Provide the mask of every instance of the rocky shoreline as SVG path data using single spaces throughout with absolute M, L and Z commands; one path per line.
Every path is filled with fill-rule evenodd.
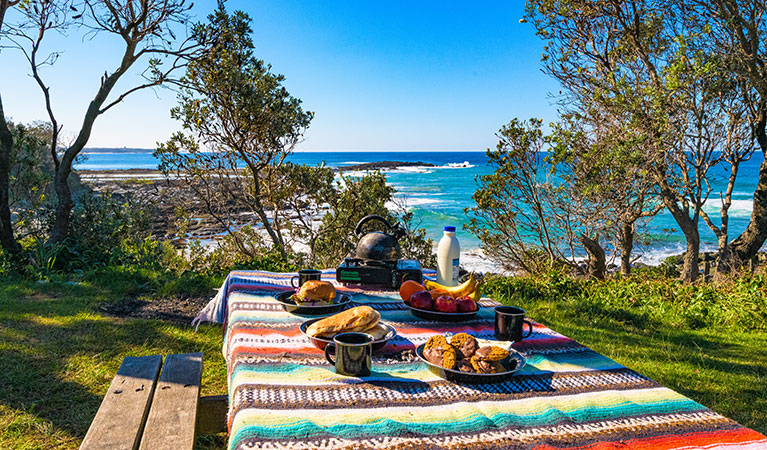
M 84 186 L 101 195 L 110 195 L 119 202 L 124 202 L 151 205 L 154 210 L 152 215 L 151 226 L 154 235 L 171 239 L 177 244 L 183 244 L 183 240 L 174 235 L 176 216 L 175 207 L 181 197 L 187 201 L 196 197 L 184 182 L 172 179 L 166 179 L 162 173 L 155 169 L 114 169 L 112 170 L 82 170 L 77 172 Z M 205 211 L 204 205 L 191 202 L 189 213 L 193 216 L 188 225 L 186 240 L 198 239 L 211 242 L 226 233 L 226 229 Z M 388 170 L 404 167 L 431 167 L 435 165 L 426 162 L 380 161 L 336 168 L 338 172 L 357 171 Z M 235 227 L 257 224 L 258 220 L 248 211 L 243 209 L 240 216 L 233 222 Z
M 341 172 L 348 171 L 359 171 L 372 170 L 395 169 L 406 167 L 435 167 L 435 165 L 430 163 L 422 162 L 385 161 L 381 161 L 377 162 L 372 162 L 340 167 L 334 169 Z

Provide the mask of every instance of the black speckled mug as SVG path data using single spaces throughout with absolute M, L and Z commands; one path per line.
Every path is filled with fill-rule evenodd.
M 333 343 L 329 343 L 325 348 L 325 356 L 328 362 L 334 365 L 337 373 L 343 375 L 361 377 L 370 375 L 371 367 L 372 348 L 373 336 L 364 333 L 354 332 L 337 334 L 333 339 Z M 329 353 L 331 349 L 335 349 L 335 360 L 332 359 Z
M 305 269 L 298 271 L 298 276 L 293 276 L 290 282 L 292 287 L 297 288 L 301 287 L 304 283 L 310 280 L 321 280 L 322 271 L 311 269 Z M 296 280 L 299 284 L 295 285 Z
M 502 341 L 519 341 L 530 336 L 533 328 L 532 323 L 525 319 L 526 311 L 522 308 L 511 306 L 499 306 L 495 308 L 495 322 L 494 324 L 495 338 Z M 527 334 L 523 334 L 523 329 L 524 325 L 529 326 Z

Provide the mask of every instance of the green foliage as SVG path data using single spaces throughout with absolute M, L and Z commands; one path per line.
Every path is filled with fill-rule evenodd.
M 11 130 L 13 137 L 13 145 L 9 160 L 10 164 L 10 204 L 13 209 L 31 213 L 37 208 L 42 207 L 46 199 L 50 195 L 49 188 L 53 178 L 54 168 L 47 145 L 50 139 L 51 125 L 44 123 L 35 123 L 27 125 L 20 124 L 16 125 L 11 124 Z M 22 218 L 17 219 L 17 226 L 23 228 L 25 224 L 19 222 L 27 219 L 27 214 Z
M 477 178 L 479 186 L 473 196 L 476 206 L 465 210 L 471 219 L 465 228 L 477 236 L 486 255 L 508 270 L 532 274 L 545 272 L 561 265 L 577 268 L 577 257 L 585 254 L 583 236 L 597 235 L 594 241 L 598 244 L 598 234 L 606 229 L 606 209 L 603 200 L 576 188 L 568 179 L 574 172 L 568 158 L 556 159 L 543 153 L 553 145 L 562 144 L 561 128 L 550 134 L 544 134 L 542 121 L 538 119 L 523 121 L 515 118 L 498 132 L 499 141 L 495 150 L 487 149 L 488 164 L 494 172 Z
M 354 233 L 357 224 L 364 217 L 371 214 L 383 216 L 391 224 L 398 222 L 408 231 L 408 235 L 400 241 L 403 257 L 419 260 L 423 266 L 434 267 L 436 263 L 433 254 L 433 241 L 426 237 L 425 229 L 417 228 L 412 213 L 402 210 L 390 210 L 388 205 L 392 202 L 395 190 L 387 184 L 385 175 L 379 172 L 372 172 L 359 177 L 343 176 L 336 195 L 328 200 L 329 207 L 321 222 L 317 238 L 312 248 L 311 260 L 315 267 L 336 267 L 346 256 L 353 255 L 360 237 Z M 382 224 L 375 223 L 379 231 L 385 231 Z
M 656 271 L 655 278 L 649 278 L 645 272 L 639 271 L 628 278 L 618 278 L 602 282 L 572 278 L 560 271 L 551 271 L 541 276 L 533 277 L 497 277 L 488 279 L 482 291 L 490 297 L 506 303 L 527 304 L 531 302 L 542 304 L 563 305 L 579 314 L 605 318 L 621 324 L 629 329 L 639 330 L 662 323 L 668 326 L 689 329 L 711 328 L 737 330 L 767 330 L 767 277 L 762 274 L 723 283 L 689 285 L 660 275 Z
M 149 238 L 149 230 L 151 210 L 150 205 L 127 202 L 122 203 L 113 198 L 109 193 L 98 195 L 87 193 L 82 195 L 72 213 L 71 226 L 78 233 L 72 233 L 59 248 L 59 253 L 67 264 L 66 268 L 68 272 L 86 270 L 95 266 L 137 263 L 151 263 L 158 252 L 158 246 Z
M 314 262 L 317 267 L 333 267 L 337 265 L 347 256 L 353 254 L 359 237 L 354 234 L 355 227 L 362 218 L 370 214 L 376 214 L 388 219 L 390 215 L 386 203 L 391 200 L 395 190 L 386 183 L 386 176 L 379 172 L 373 172 L 360 177 L 354 177 L 342 176 L 343 188 L 335 198 L 331 200 L 328 211 L 322 219 L 320 227 L 321 231 L 313 249 Z

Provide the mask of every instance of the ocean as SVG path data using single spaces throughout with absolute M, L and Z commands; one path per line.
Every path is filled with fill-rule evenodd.
M 476 251 L 480 242 L 471 234 L 461 229 L 468 220 L 463 209 L 473 206 L 472 194 L 478 189 L 475 177 L 491 172 L 484 151 L 470 152 L 377 152 L 361 151 L 356 152 L 301 152 L 292 154 L 289 159 L 293 163 L 314 165 L 323 162 L 332 167 L 342 167 L 356 164 L 386 160 L 431 163 L 436 167 L 408 167 L 385 171 L 388 182 L 397 190 L 397 197 L 413 210 L 415 218 L 436 242 L 440 239 L 444 225 L 457 226 L 457 236 L 475 270 L 488 270 L 496 265 L 485 261 Z M 685 239 L 670 214 L 664 211 L 651 221 L 648 228 L 649 241 L 634 248 L 642 263 L 657 264 L 668 256 L 682 253 L 685 248 Z M 752 194 L 758 180 L 758 171 L 764 157 L 757 151 L 750 160 L 742 164 L 733 194 L 733 201 L 730 210 L 730 235 L 731 239 L 743 231 L 748 224 L 752 208 Z M 158 161 L 149 151 L 113 153 L 88 153 L 74 166 L 80 170 L 135 169 L 156 169 Z M 727 174 L 723 167 L 712 176 L 711 183 L 713 191 L 704 209 L 711 215 L 715 223 L 719 226 L 719 193 L 725 187 Z M 716 235 L 700 220 L 701 251 L 712 251 L 716 249 Z

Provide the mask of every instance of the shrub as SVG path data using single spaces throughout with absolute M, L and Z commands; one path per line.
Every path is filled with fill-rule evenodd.
M 676 327 L 688 329 L 713 328 L 767 330 L 767 278 L 763 275 L 746 276 L 729 282 L 689 285 L 670 278 L 647 278 L 638 273 L 629 278 L 604 281 L 578 279 L 551 272 L 539 277 L 489 277 L 483 291 L 487 295 L 503 303 L 538 308 L 563 308 L 582 317 L 588 317 L 594 320 L 608 320 L 636 330 L 644 330 L 656 324 L 664 323 Z

